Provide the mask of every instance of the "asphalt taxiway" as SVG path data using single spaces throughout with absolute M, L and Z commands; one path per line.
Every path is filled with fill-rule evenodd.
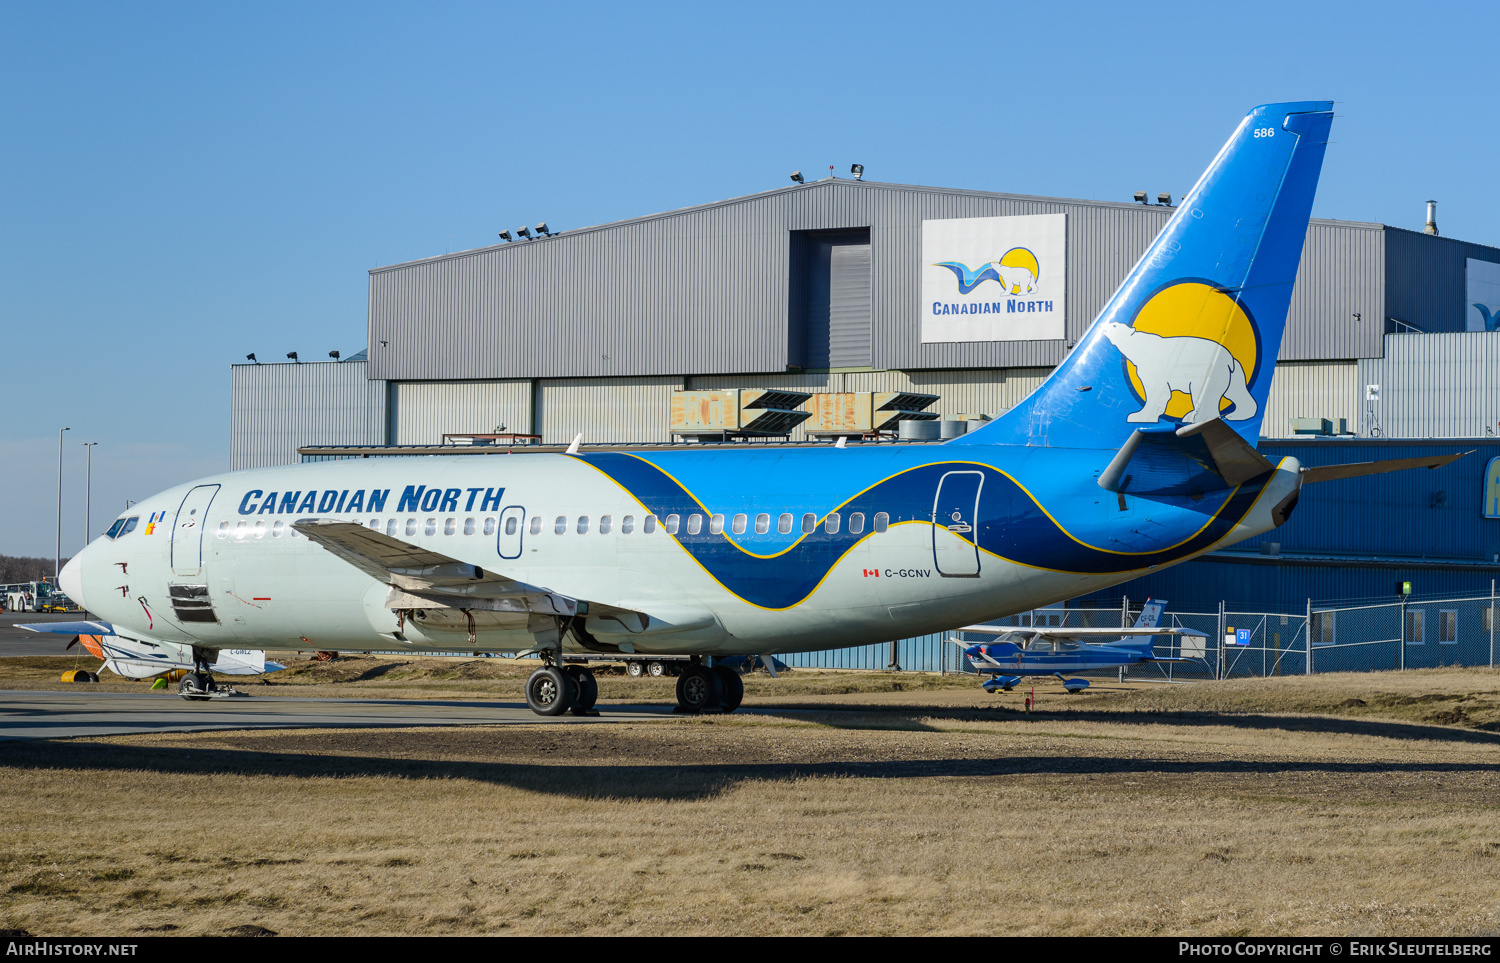
M 522 702 L 503 702 L 244 697 L 189 703 L 173 693 L 123 693 L 17 690 L 0 690 L 0 738 L 58 738 L 142 733 L 275 728 L 389 728 L 552 723 L 567 724 L 633 722 L 672 718 L 670 706 L 610 706 L 596 715 L 547 718 L 536 715 Z

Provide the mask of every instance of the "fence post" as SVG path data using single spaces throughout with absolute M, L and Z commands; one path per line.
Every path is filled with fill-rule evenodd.
M 1406 596 L 1403 594 L 1400 604 L 1400 636 L 1399 659 L 1399 670 L 1404 671 L 1405 651 L 1406 640 L 1405 637 L 1405 624 Z
M 1215 680 L 1222 680 L 1223 676 L 1224 644 L 1224 636 L 1226 623 L 1225 610 L 1225 603 L 1222 599 L 1219 604 L 1218 615 L 1218 626 L 1216 634 L 1217 643 L 1216 648 L 1217 655 L 1215 669 Z
M 1496 597 L 1496 580 L 1492 578 L 1489 619 L 1491 624 L 1490 633 L 1490 667 L 1494 669 L 1495 647 Z
M 1306 655 L 1305 660 L 1305 674 L 1309 675 L 1313 674 L 1313 655 L 1312 634 L 1313 626 L 1311 620 L 1312 611 L 1310 597 L 1306 604 L 1304 630 Z

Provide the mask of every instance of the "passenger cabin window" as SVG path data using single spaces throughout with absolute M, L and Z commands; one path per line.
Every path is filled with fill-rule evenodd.
M 557 516 L 554 525 L 554 533 L 560 535 L 565 534 L 567 529 L 567 520 L 566 516 Z
M 886 531 L 889 523 L 889 513 L 881 512 L 875 515 L 873 521 L 873 530 L 877 533 L 882 533 Z
M 589 530 L 590 521 L 589 516 L 579 516 L 577 523 L 577 533 L 581 535 L 586 534 Z
M 457 530 L 457 520 L 453 517 L 449 517 L 444 522 L 443 529 L 444 535 L 449 536 L 456 534 Z
M 827 515 L 824 521 L 824 531 L 828 534 L 836 534 L 840 531 L 841 521 L 841 514 L 834 512 Z
M 227 537 L 229 525 L 227 520 L 220 523 L 216 531 L 217 538 L 223 539 Z M 113 539 L 118 537 L 117 531 L 121 526 L 123 520 L 119 520 L 106 534 L 106 536 Z
M 732 533 L 737 535 L 745 533 L 747 526 L 747 514 L 739 513 L 734 516 L 732 522 Z
M 368 523 L 367 527 L 377 532 L 381 529 L 381 524 L 379 518 L 371 518 Z M 279 526 L 273 526 L 273 536 L 279 533 Z
M 257 520 L 254 524 L 253 528 L 254 538 L 261 539 L 265 537 L 266 529 L 266 524 L 264 520 Z
M 273 538 L 278 538 L 282 536 L 286 524 L 282 520 L 277 520 L 273 525 L 271 534 Z M 378 520 L 371 520 L 375 523 L 371 527 L 378 527 Z
M 802 520 L 801 531 L 804 533 L 810 533 L 815 530 L 817 521 L 816 515 L 812 513 L 804 513 Z
M 681 517 L 677 514 L 669 514 L 664 521 L 664 529 L 668 534 L 677 535 Z
M 782 534 L 786 534 L 791 532 L 793 527 L 793 516 L 789 513 L 782 513 L 778 520 L 778 532 Z
M 621 521 L 621 533 L 627 535 L 632 533 L 634 529 L 634 519 L 633 515 L 625 515 Z
M 405 535 L 410 536 L 416 535 L 418 526 L 418 520 L 414 517 L 410 517 L 406 520 L 405 529 Z
M 539 535 L 542 529 L 543 521 L 540 516 L 532 516 L 530 523 L 529 532 L 533 535 Z
M 601 516 L 598 530 L 601 535 L 609 534 L 612 529 L 612 515 Z
M 425 535 L 431 536 L 436 534 L 437 528 L 437 522 L 436 518 L 427 518 L 423 530 Z
M 398 531 L 398 519 L 392 518 L 387 521 L 385 533 L 389 536 L 395 536 Z
M 504 528 L 506 536 L 511 536 L 515 535 L 519 526 L 519 521 L 515 516 L 511 516 L 506 519 Z M 494 528 L 494 519 L 486 519 L 485 535 L 493 534 Z
M 496 529 L 496 519 L 493 517 L 487 517 L 484 521 L 483 534 L 487 536 L 495 534 Z M 518 521 L 513 515 L 508 519 L 509 523 L 509 534 L 514 534 L 519 525 Z
M 688 516 L 687 530 L 689 535 L 696 535 L 701 531 L 702 525 L 702 516 L 696 513 L 693 513 Z
M 465 519 L 463 527 L 463 533 L 466 535 L 471 535 L 475 534 L 477 527 L 476 519 L 471 517 Z
M 770 521 L 770 517 L 768 513 L 761 513 L 756 515 L 754 531 L 758 534 L 765 534 L 769 531 Z
M 849 518 L 848 530 L 852 534 L 858 535 L 862 533 L 864 529 L 865 517 L 863 513 L 852 513 Z
M 643 518 L 642 534 L 652 534 L 656 529 L 658 521 L 657 517 L 653 514 L 649 514 Z
M 723 534 L 725 515 L 716 513 L 710 516 L 709 523 L 709 529 L 711 535 Z
M 241 519 L 236 525 L 234 534 L 237 539 L 243 539 L 247 533 L 247 523 Z

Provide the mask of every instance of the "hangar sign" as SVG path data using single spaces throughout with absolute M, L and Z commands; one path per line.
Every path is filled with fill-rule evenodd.
M 1065 270 L 1066 214 L 1054 214 L 932 220 L 922 222 L 922 278 L 921 341 L 925 343 L 948 342 L 1059 340 L 1065 338 Z
M 1466 331 L 1500 331 L 1500 264 L 1469 258 L 1466 262 Z

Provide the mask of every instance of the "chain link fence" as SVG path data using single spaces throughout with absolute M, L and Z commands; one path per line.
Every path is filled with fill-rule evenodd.
M 1240 612 L 1221 607 L 1217 612 L 1165 612 L 1162 624 L 1199 631 L 1207 638 L 1163 636 L 1154 644 L 1155 655 L 1172 660 L 1131 666 L 1127 671 L 1135 678 L 1158 678 L 1177 681 L 1309 674 L 1313 672 L 1378 671 L 1447 666 L 1495 666 L 1498 602 L 1493 589 L 1489 596 L 1449 598 L 1414 598 L 1362 604 L 1324 604 L 1310 600 L 1302 613 Z M 987 640 L 977 634 L 946 632 L 877 645 L 778 656 L 792 667 L 944 672 L 974 672 L 954 639 L 970 642 Z M 1127 630 L 1140 614 L 1140 605 L 1125 599 L 1113 608 L 1048 608 L 1026 612 L 990 623 L 999 626 L 1034 627 L 1121 627 Z M 1118 670 L 1076 674 L 1081 676 L 1115 676 Z

